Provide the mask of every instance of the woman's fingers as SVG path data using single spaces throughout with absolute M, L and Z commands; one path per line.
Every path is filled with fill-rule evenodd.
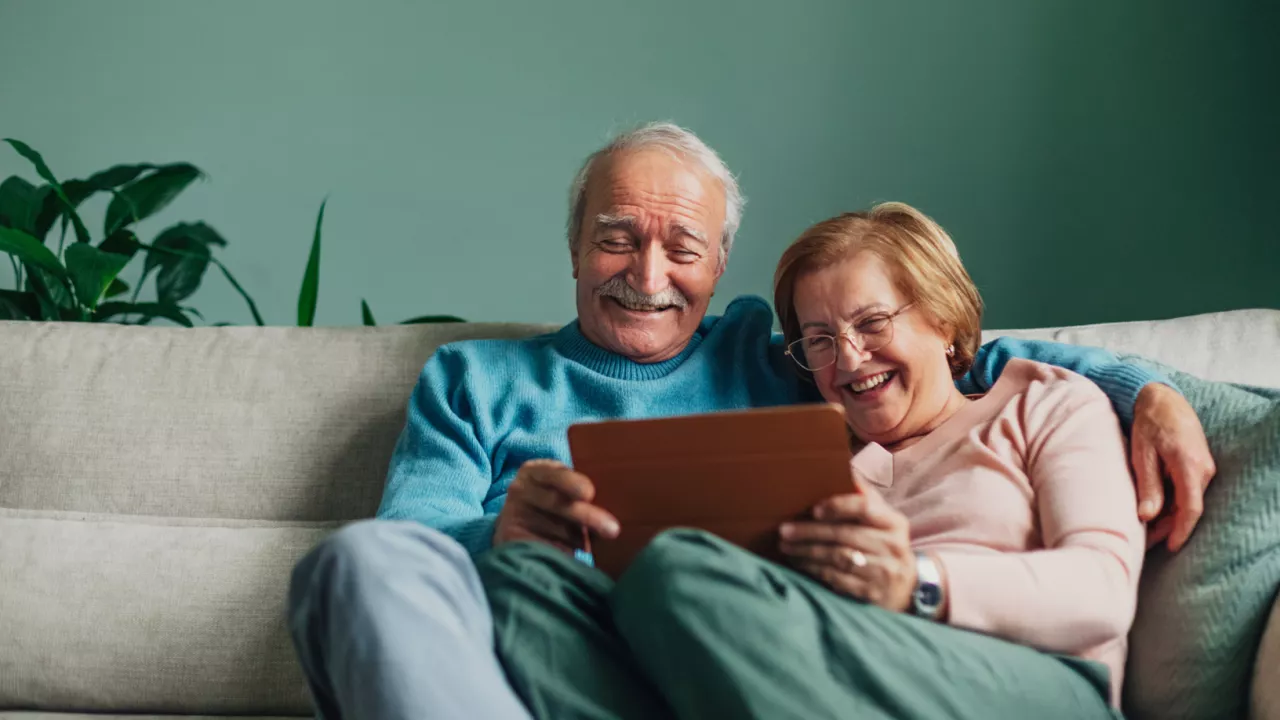
M 800 561 L 795 564 L 798 569 L 839 593 L 861 600 L 867 600 L 871 589 L 869 583 L 855 575 L 842 571 L 828 564 L 811 561 Z
M 832 522 L 857 523 L 887 529 L 896 529 L 904 520 L 901 514 L 890 506 L 874 488 L 864 483 L 858 483 L 859 492 L 833 496 L 816 505 L 813 510 L 814 519 Z
M 789 557 L 801 562 L 809 562 L 828 565 L 840 570 L 857 574 L 864 570 L 877 561 L 877 555 L 861 549 L 839 545 L 812 543 L 785 543 L 780 544 L 780 551 Z
M 897 531 L 851 524 L 824 522 L 789 522 L 780 527 L 779 533 L 783 543 L 812 543 L 842 545 L 877 554 L 884 554 L 897 543 L 898 537 Z

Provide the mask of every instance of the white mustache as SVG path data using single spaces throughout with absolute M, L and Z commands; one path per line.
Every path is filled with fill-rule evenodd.
M 652 295 L 647 295 L 636 290 L 619 276 L 615 276 L 595 289 L 595 295 L 602 297 L 607 297 L 615 299 L 628 308 L 642 310 L 655 310 L 671 307 L 675 307 L 682 310 L 689 306 L 689 302 L 686 296 L 673 286 Z

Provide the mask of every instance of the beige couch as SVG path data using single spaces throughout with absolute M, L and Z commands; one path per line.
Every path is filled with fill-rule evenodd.
M 67 713 L 293 716 L 309 714 L 308 696 L 283 624 L 283 601 L 290 568 L 303 553 L 333 528 L 376 511 L 388 459 L 403 420 L 407 395 L 425 359 L 440 343 L 467 338 L 524 336 L 544 327 L 490 324 L 335 329 L 241 328 L 162 329 L 101 325 L 0 323 L 0 719 L 70 717 Z M 1280 387 L 1280 311 L 1249 310 L 1162 321 L 1008 333 L 1138 352 L 1206 378 Z M 1280 621 L 1274 619 L 1257 666 L 1253 705 L 1258 715 L 1280 718 Z

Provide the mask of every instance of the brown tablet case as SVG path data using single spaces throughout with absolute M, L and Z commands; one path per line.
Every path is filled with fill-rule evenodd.
M 777 559 L 777 529 L 781 522 L 806 516 L 815 504 L 833 495 L 855 491 L 851 477 L 849 441 L 842 410 L 830 405 L 803 405 L 655 419 L 606 421 L 573 425 L 567 430 L 574 468 L 591 479 L 596 489 L 595 503 L 615 515 L 621 523 L 621 533 L 614 541 L 592 535 L 589 543 L 597 566 L 616 578 L 655 535 L 673 526 L 704 529 L 763 556 Z

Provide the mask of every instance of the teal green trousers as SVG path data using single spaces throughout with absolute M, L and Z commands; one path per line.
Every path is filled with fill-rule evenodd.
M 535 717 L 559 720 L 618 718 L 700 718 L 991 719 L 1072 720 L 1120 717 L 1107 705 L 1108 672 L 1099 664 L 1045 654 L 1019 645 L 884 610 L 836 594 L 815 581 L 700 531 L 672 530 L 657 537 L 616 583 L 603 573 L 541 544 L 507 544 L 484 555 L 477 564 L 493 613 L 496 650 L 513 687 Z

